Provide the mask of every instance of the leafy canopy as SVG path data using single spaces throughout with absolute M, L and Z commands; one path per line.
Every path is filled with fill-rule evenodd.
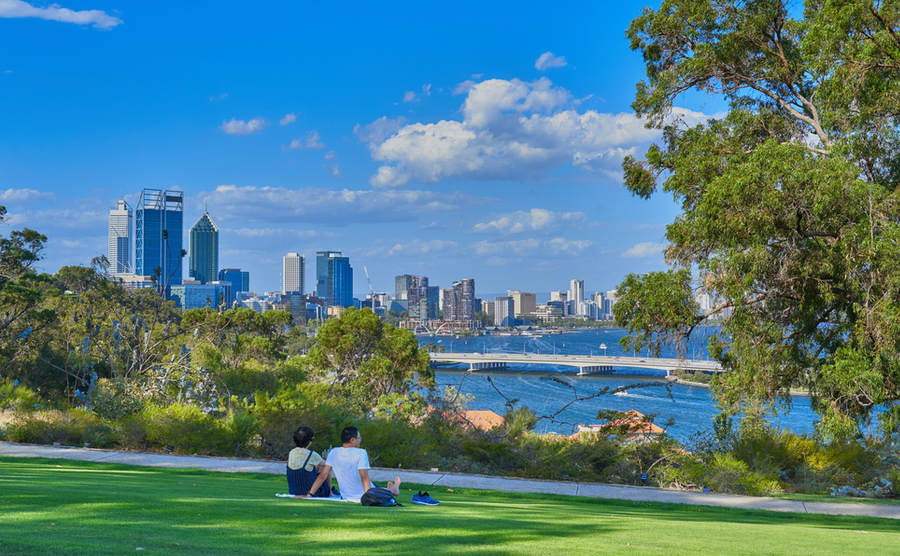
M 900 178 L 900 28 L 900 3 L 895 1 L 809 0 L 803 8 L 783 1 L 715 1 L 667 0 L 657 10 L 645 9 L 626 32 L 634 49 L 643 53 L 648 77 L 638 85 L 633 109 L 662 131 L 662 144 L 651 146 L 644 160 L 627 157 L 624 166 L 626 184 L 633 194 L 647 199 L 661 188 L 681 204 L 683 212 L 667 229 L 669 271 L 628 276 L 619 288 L 615 319 L 631 332 L 626 346 L 658 348 L 682 342 L 706 317 L 724 316 L 722 333 L 713 340 L 714 355 L 729 369 L 714 385 L 725 408 L 738 409 L 747 403 L 790 403 L 790 388 L 808 388 L 824 434 L 835 436 L 854 434 L 871 419 L 877 407 L 884 431 L 900 431 L 900 198 L 896 187 Z M 724 117 L 691 128 L 683 124 L 672 104 L 687 90 L 725 99 L 730 107 Z M 709 312 L 701 313 L 693 295 L 702 288 L 718 302 Z

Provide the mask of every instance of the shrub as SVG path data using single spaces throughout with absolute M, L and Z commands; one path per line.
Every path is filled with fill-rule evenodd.
M 210 415 L 204 414 L 197 406 L 175 403 L 166 407 L 151 406 L 143 411 L 141 415 L 147 435 L 147 440 L 151 445 L 162 446 L 172 446 L 176 450 L 183 453 L 206 454 L 215 452 L 222 453 L 228 449 L 228 434 L 220 420 Z
M 137 413 L 141 410 L 141 403 L 133 390 L 129 388 L 126 382 L 122 380 L 99 379 L 93 385 L 89 391 L 90 410 L 102 418 L 112 421 Z
M 252 439 L 259 433 L 259 423 L 257 417 L 251 413 L 238 409 L 231 409 L 224 423 L 226 431 L 228 432 L 230 444 L 234 447 L 234 456 L 250 455 L 249 449 Z
M 0 379 L 0 409 L 9 409 L 18 410 L 29 409 L 39 405 L 40 399 L 34 391 L 22 385 L 18 385 L 18 381 L 7 379 Z
M 68 411 L 48 410 L 21 412 L 16 412 L 5 428 L 5 434 L 9 441 L 27 443 L 46 444 L 57 442 L 64 444 L 82 444 L 86 442 L 96 447 L 109 447 L 113 445 L 113 429 L 97 416 L 83 409 L 73 409 Z

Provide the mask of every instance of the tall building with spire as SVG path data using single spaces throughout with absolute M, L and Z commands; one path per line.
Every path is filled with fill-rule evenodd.
M 108 275 L 112 278 L 127 274 L 132 274 L 134 270 L 131 261 L 131 248 L 133 212 L 130 206 L 120 197 L 115 208 L 110 210 L 108 237 L 109 244 L 108 257 L 109 264 Z
M 219 230 L 208 211 L 205 212 L 191 228 L 189 232 L 190 253 L 189 274 L 192 279 L 199 280 L 203 285 L 217 280 L 219 247 L 218 240 Z
M 142 276 L 155 276 L 158 290 L 168 297 L 171 285 L 181 285 L 183 278 L 182 270 L 183 246 L 183 191 L 174 190 L 142 189 L 135 213 L 135 274 Z
M 305 256 L 295 253 L 288 253 L 283 259 L 283 293 L 294 292 L 298 292 L 305 295 Z

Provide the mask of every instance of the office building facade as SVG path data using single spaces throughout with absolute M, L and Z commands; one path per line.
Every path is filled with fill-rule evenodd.
M 283 292 L 298 292 L 305 295 L 305 256 L 295 253 L 288 253 L 283 259 Z
M 132 208 L 121 198 L 117 202 L 116 207 L 110 210 L 108 226 L 108 257 L 109 265 L 108 274 L 110 278 L 116 278 L 123 275 L 132 274 L 134 270 L 131 261 L 131 247 L 133 216 Z
M 205 212 L 192 227 L 189 232 L 189 238 L 190 250 L 189 275 L 192 279 L 199 280 L 203 285 L 216 280 L 218 274 L 219 244 L 218 240 L 219 230 L 209 212 Z
M 172 285 L 180 285 L 182 281 L 183 233 L 183 191 L 143 189 L 135 213 L 135 274 L 141 276 L 156 276 L 157 290 L 168 296 Z
M 336 251 L 321 251 L 316 253 L 316 296 L 325 300 L 327 307 L 353 307 L 353 273 L 348 257 L 343 257 L 341 253 Z

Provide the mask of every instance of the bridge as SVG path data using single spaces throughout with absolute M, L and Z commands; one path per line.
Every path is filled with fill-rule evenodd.
M 433 352 L 429 354 L 432 362 L 439 363 L 457 363 L 469 365 L 469 371 L 490 369 L 497 370 L 508 370 L 511 365 L 520 364 L 569 366 L 578 368 L 581 375 L 612 371 L 613 367 L 620 367 L 663 370 L 668 377 L 673 371 L 700 371 L 719 374 L 724 371 L 718 362 L 713 361 L 640 357 L 533 354 L 489 353 L 439 353 Z

